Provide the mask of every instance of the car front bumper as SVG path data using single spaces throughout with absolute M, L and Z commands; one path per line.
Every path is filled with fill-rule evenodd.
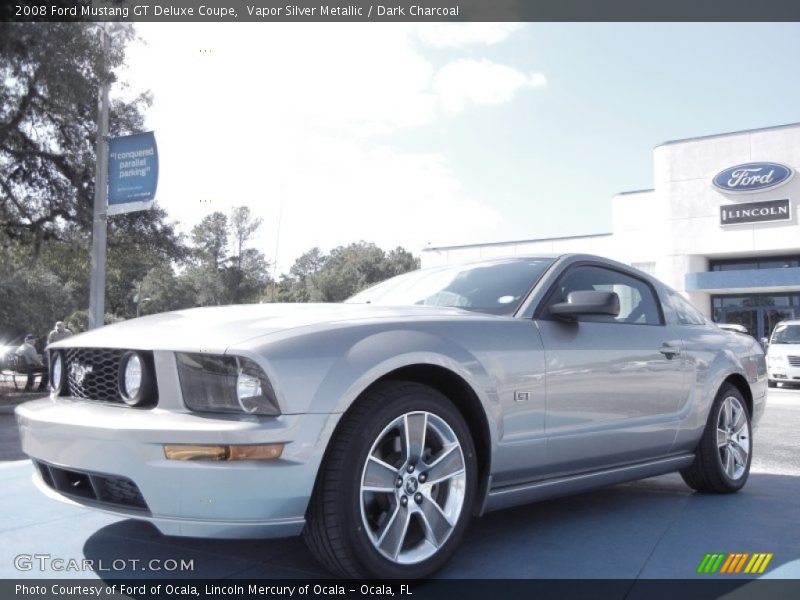
M 800 367 L 791 366 L 788 362 L 783 363 L 768 365 L 768 376 L 770 381 L 792 383 L 796 383 L 800 384 Z
M 144 410 L 65 398 L 48 398 L 23 404 L 16 409 L 23 449 L 37 464 L 36 486 L 51 497 L 123 516 L 149 520 L 165 535 L 225 538 L 282 537 L 300 534 L 304 525 L 304 516 L 325 447 L 340 416 L 336 414 L 285 415 L 266 418 L 247 415 L 208 415 L 159 409 Z M 164 444 L 267 444 L 284 443 L 282 457 L 272 460 L 209 461 L 201 460 L 186 461 L 165 459 Z M 116 493 L 81 493 L 84 479 L 86 488 L 97 491 L 99 482 Z M 144 506 L 133 506 L 125 500 L 139 490 Z

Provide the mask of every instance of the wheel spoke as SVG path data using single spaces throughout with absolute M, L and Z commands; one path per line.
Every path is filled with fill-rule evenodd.
M 454 445 L 447 449 L 435 460 L 430 464 L 427 473 L 427 483 L 432 484 L 446 480 L 464 471 L 464 464 L 458 445 Z
M 370 455 L 367 464 L 362 485 L 362 491 L 393 492 L 396 488 L 397 474 L 397 470 L 390 465 Z
M 436 502 L 427 496 L 420 505 L 420 514 L 426 539 L 439 548 L 447 537 L 452 527 L 452 525 L 445 516 Z
M 729 477 L 733 478 L 734 476 L 735 463 L 734 462 L 733 453 L 730 448 L 726 446 L 725 451 L 724 449 L 725 459 L 724 457 L 725 471 Z
M 732 442 L 731 450 L 732 449 L 731 454 L 734 456 L 735 462 L 743 467 L 746 465 L 748 453 L 740 444 L 736 442 Z
M 745 412 L 743 408 L 739 407 L 738 410 L 734 410 L 733 418 L 732 422 L 730 426 L 733 431 L 738 433 L 742 428 L 746 426 L 746 421 Z
M 720 448 L 727 444 L 727 432 L 723 429 L 717 428 L 717 443 Z
M 723 404 L 723 427 L 728 430 L 732 421 L 732 404 L 730 399 L 726 399 Z
M 405 415 L 406 460 L 410 463 L 416 463 L 422 456 L 424 448 L 427 423 L 427 413 L 413 413 Z
M 407 531 L 410 518 L 410 513 L 407 507 L 397 505 L 395 511 L 383 529 L 379 537 L 377 544 L 381 549 L 394 559 L 396 559 L 402 547 Z

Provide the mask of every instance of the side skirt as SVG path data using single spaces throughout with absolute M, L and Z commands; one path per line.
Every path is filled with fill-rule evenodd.
M 694 453 L 603 470 L 494 489 L 489 491 L 482 513 L 560 496 L 573 494 L 604 486 L 670 473 L 688 466 L 694 459 Z

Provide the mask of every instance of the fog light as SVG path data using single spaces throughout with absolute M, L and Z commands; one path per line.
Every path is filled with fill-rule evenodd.
M 123 401 L 130 406 L 145 406 L 155 404 L 157 389 L 154 376 L 154 367 L 152 363 L 152 356 L 146 357 L 143 353 L 133 351 L 125 353 L 121 360 L 118 375 L 118 388 Z
M 237 460 L 272 460 L 280 457 L 285 444 L 247 445 L 206 445 L 184 444 L 171 444 L 163 446 L 165 457 L 170 460 L 209 460 L 214 461 Z
M 55 395 L 60 395 L 62 391 L 65 387 L 66 375 L 62 353 L 58 351 L 54 351 L 51 356 L 51 363 L 50 378 L 51 388 Z

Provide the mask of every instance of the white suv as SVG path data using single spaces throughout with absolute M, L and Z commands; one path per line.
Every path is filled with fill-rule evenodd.
M 779 382 L 794 383 L 800 384 L 800 320 L 781 321 L 776 325 L 772 333 L 767 352 L 767 362 L 769 382 L 769 387 L 776 387 Z

